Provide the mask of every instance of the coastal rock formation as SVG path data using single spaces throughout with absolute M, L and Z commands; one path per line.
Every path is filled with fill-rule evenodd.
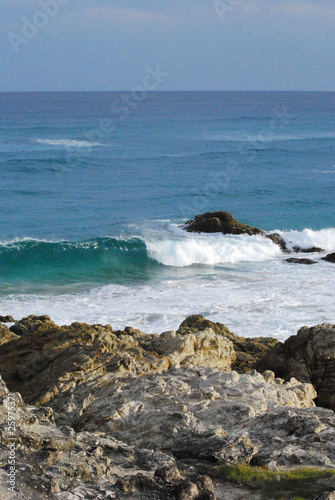
M 0 315 L 0 322 L 5 323 L 10 323 L 15 321 L 12 316 L 9 315 L 3 316 Z
M 21 336 L 37 330 L 40 326 L 45 329 L 47 327 L 56 326 L 51 320 L 48 315 L 41 316 L 31 315 L 16 322 L 10 328 L 11 331 L 17 335 Z
M 243 463 L 271 468 L 304 466 L 335 468 L 335 419 L 333 410 L 315 407 L 316 392 L 312 384 L 300 381 L 323 366 L 328 381 L 327 368 L 334 373 L 331 363 L 334 351 L 331 341 L 335 328 L 329 325 L 300 330 L 291 355 L 296 354 L 291 366 L 299 366 L 295 377 L 280 378 L 271 371 L 257 372 L 251 368 L 271 359 L 271 354 L 285 346 L 272 339 L 244 339 L 229 331 L 225 325 L 211 322 L 200 316 L 191 316 L 182 323 L 177 332 L 171 331 L 160 335 L 147 335 L 133 328 L 115 332 L 110 325 L 89 325 L 80 323 L 59 327 L 46 316 L 30 316 L 14 324 L 15 333 L 8 330 L 10 337 L 0 347 L 0 372 L 8 386 L 0 379 L 0 480 L 5 480 L 8 451 L 8 401 L 15 399 L 17 465 L 20 491 L 25 499 L 54 498 L 66 500 L 77 498 L 153 499 L 214 500 L 216 487 L 206 474 L 214 464 L 220 467 Z M 240 366 L 240 374 L 231 367 Z M 315 378 L 310 376 L 313 385 L 317 385 Z
M 219 369 L 225 371 L 230 371 L 232 364 L 235 360 L 236 356 L 232 342 L 228 339 L 215 333 L 210 327 L 206 329 L 184 335 L 179 335 L 174 331 L 164 333 L 152 342 L 153 347 L 158 354 L 166 356 L 171 360 L 172 365 L 179 366 L 189 365 L 198 366 L 205 366 Z
M 186 222 L 183 228 L 190 232 L 218 233 L 229 234 L 236 234 L 263 235 L 265 232 L 257 228 L 239 222 L 228 212 L 208 212 L 204 214 L 195 216 L 195 218 Z
M 0 345 L 1 345 L 10 341 L 17 338 L 17 335 L 16 335 L 9 330 L 7 326 L 1 323 L 0 324 Z
M 257 367 L 260 371 L 267 370 L 272 370 L 278 376 L 288 381 L 292 376 L 303 382 L 312 383 L 317 392 L 318 396 L 316 401 L 318 405 L 335 410 L 335 325 L 325 323 L 310 328 L 304 327 L 299 330 L 297 335 L 289 337 L 284 343 L 278 343 L 272 351 L 268 352 L 262 360 L 258 363 Z
M 206 364 L 224 370 L 230 370 L 235 357 L 233 346 L 230 340 L 217 335 L 212 331 L 191 333 L 185 336 L 171 332 L 161 335 L 149 335 L 129 327 L 124 331 L 113 331 L 112 326 L 92 325 L 74 323 L 69 326 L 59 327 L 46 316 L 42 317 L 30 316 L 14 324 L 12 329 L 22 335 L 0 346 L 0 371 L 9 389 L 23 393 L 28 403 L 44 404 L 64 393 L 67 388 L 75 387 L 84 377 L 87 383 L 89 379 L 96 380 L 103 375 L 116 373 L 118 377 L 133 375 L 141 375 L 151 372 L 161 373 L 174 366 Z
M 277 339 L 269 337 L 245 338 L 232 333 L 224 324 L 216 323 L 206 319 L 200 315 L 191 315 L 184 320 L 179 327 L 177 333 L 181 335 L 185 335 L 196 332 L 205 331 L 206 329 L 210 329 L 220 336 L 224 337 L 232 342 L 236 356 L 235 360 L 232 364 L 232 368 L 240 373 L 246 373 L 254 368 L 265 355 L 269 351 L 278 343 Z
M 324 260 L 328 262 L 335 263 L 335 253 L 331 253 L 322 258 L 322 260 Z

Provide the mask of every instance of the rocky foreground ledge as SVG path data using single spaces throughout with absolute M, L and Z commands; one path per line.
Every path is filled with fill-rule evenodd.
M 46 498 L 71 500 L 88 499 L 181 500 L 240 499 L 311 499 L 324 492 L 335 490 L 335 326 L 326 324 L 302 329 L 283 344 L 272 338 L 244 339 L 229 331 L 225 325 L 209 321 L 200 316 L 191 316 L 182 323 L 177 331 L 166 332 L 161 335 L 148 335 L 132 328 L 116 332 L 109 326 L 75 323 L 60 328 L 47 317 L 28 316 L 10 327 L 0 323 L 0 467 L 1 498 L 41 499 Z M 15 453 L 15 494 L 8 491 L 6 482 L 10 474 L 9 453 Z M 9 424 L 9 414 L 15 413 L 15 428 Z

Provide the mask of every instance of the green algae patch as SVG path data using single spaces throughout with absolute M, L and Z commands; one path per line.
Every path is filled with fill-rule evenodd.
M 266 467 L 254 467 L 243 464 L 228 466 L 214 466 L 208 472 L 211 478 L 220 482 L 227 482 L 246 487 L 255 492 L 256 490 L 260 497 L 265 500 L 309 500 L 322 493 L 332 491 L 335 487 L 335 469 L 331 469 L 310 467 L 296 468 L 289 470 L 272 470 Z

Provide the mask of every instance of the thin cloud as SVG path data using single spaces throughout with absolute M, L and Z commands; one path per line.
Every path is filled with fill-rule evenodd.
M 325 2 L 322 4 L 320 0 L 318 2 L 301 0 L 286 2 L 288 1 L 281 1 L 272 2 L 260 0 L 256 2 L 250 2 L 246 1 L 241 4 L 240 9 L 250 13 L 258 13 L 262 11 L 269 11 L 273 13 L 281 13 L 296 17 L 311 16 L 335 16 L 335 4 Z
M 328 15 L 335 16 L 335 5 L 323 5 L 311 3 L 301 3 L 297 4 L 291 3 L 293 4 L 285 4 L 278 6 L 279 10 L 285 13 L 298 16 L 305 15 L 321 16 Z
M 165 22 L 169 20 L 168 16 L 156 12 L 135 8 L 125 8 L 103 7 L 91 7 L 85 11 L 85 15 L 91 19 L 96 20 L 102 20 L 114 23 L 123 24 L 135 24 L 139 23 L 144 24 L 150 24 L 158 22 Z

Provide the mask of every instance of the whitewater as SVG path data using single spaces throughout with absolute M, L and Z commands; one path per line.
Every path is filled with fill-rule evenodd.
M 324 252 L 308 254 L 309 258 L 315 259 L 319 264 L 308 266 L 286 263 L 285 258 L 307 256 L 300 253 L 285 254 L 270 240 L 261 236 L 209 234 L 190 234 L 174 224 L 163 224 L 160 229 L 146 229 L 147 237 L 137 234 L 127 239 L 108 237 L 75 242 L 65 241 L 56 242 L 27 239 L 21 241 L 3 242 L 0 246 L 2 291 L 0 298 L 0 310 L 18 317 L 31 314 L 49 314 L 57 324 L 67 324 L 77 321 L 91 323 L 111 324 L 116 329 L 132 326 L 148 333 L 158 333 L 177 328 L 186 316 L 196 313 L 225 324 L 237 334 L 248 337 L 259 336 L 274 336 L 283 341 L 303 325 L 312 325 L 333 320 L 329 313 L 333 308 L 333 298 L 329 290 L 329 281 L 335 278 L 335 267 L 321 259 L 328 252 L 335 251 L 335 228 L 319 230 L 285 231 L 279 232 L 289 247 L 299 246 L 304 249 L 317 246 L 323 248 Z M 19 283 L 10 271 L 10 267 L 21 270 Z

